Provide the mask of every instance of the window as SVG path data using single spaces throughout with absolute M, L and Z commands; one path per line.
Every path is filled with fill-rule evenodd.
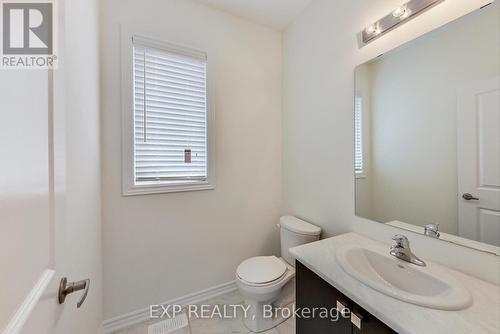
M 206 54 L 139 37 L 133 35 L 131 44 L 127 43 L 131 50 L 124 50 L 125 58 L 131 59 L 132 66 L 124 66 L 123 71 L 130 71 L 129 84 L 127 90 L 132 95 L 128 100 L 129 105 L 123 111 L 129 124 L 123 124 L 129 131 L 124 131 L 127 143 L 129 161 L 124 161 L 124 195 L 130 195 L 148 193 L 212 189 L 211 176 L 209 134 L 209 116 L 207 85 L 207 59 Z
M 354 116 L 355 132 L 354 130 L 355 136 L 355 147 L 354 162 L 355 172 L 357 176 L 362 176 L 364 173 L 364 164 L 363 141 L 363 104 L 362 97 L 356 95 L 355 100 L 355 109 Z

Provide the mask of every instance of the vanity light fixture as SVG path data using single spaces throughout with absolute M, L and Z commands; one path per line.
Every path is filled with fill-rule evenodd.
M 391 30 L 403 23 L 408 21 L 427 10 L 445 0 L 412 0 L 395 9 L 389 14 L 364 29 L 361 34 L 363 43 L 367 44 Z

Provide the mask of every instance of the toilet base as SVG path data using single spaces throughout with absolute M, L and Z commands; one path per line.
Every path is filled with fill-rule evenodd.
M 275 312 L 276 307 L 271 303 L 275 301 L 262 302 L 258 302 L 254 301 L 246 300 L 244 304 L 250 307 L 248 311 L 247 316 L 243 320 L 244 324 L 251 332 L 255 333 L 259 333 L 264 332 L 273 328 L 277 326 L 285 321 L 292 315 L 292 311 L 288 312 Z M 287 307 L 291 307 L 291 305 Z

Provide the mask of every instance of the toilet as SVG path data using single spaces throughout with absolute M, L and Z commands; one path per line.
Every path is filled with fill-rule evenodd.
M 290 248 L 319 240 L 321 229 L 316 226 L 292 216 L 285 216 L 280 218 L 280 223 L 278 226 L 280 229 L 281 259 L 275 256 L 260 256 L 251 258 L 244 261 L 238 266 L 236 273 L 236 282 L 239 290 L 245 299 L 245 304 L 250 307 L 246 316 L 243 321 L 246 327 L 250 330 L 255 333 L 266 331 L 276 326 L 286 319 L 266 317 L 264 315 L 264 310 L 269 310 L 270 306 L 279 298 L 283 287 L 295 276 L 295 258 L 289 252 Z

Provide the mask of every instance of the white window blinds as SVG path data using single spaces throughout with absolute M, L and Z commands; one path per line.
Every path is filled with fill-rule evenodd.
M 359 96 L 355 96 L 355 111 L 354 115 L 355 131 L 355 151 L 354 158 L 355 172 L 359 174 L 363 172 L 364 168 L 363 153 L 363 123 L 362 98 Z
M 134 40 L 134 68 L 133 72 L 134 88 L 134 171 L 136 184 L 156 182 L 191 181 L 205 181 L 207 177 L 207 88 L 206 57 L 202 55 L 192 55 L 186 52 L 146 46 Z

